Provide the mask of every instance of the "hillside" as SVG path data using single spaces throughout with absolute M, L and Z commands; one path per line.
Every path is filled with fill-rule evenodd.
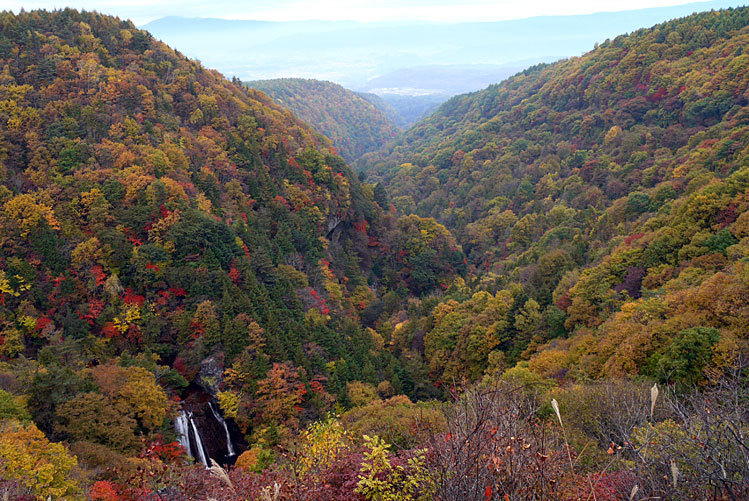
M 714 350 L 745 350 L 749 289 L 746 272 L 747 166 L 749 159 L 749 55 L 744 53 L 749 42 L 749 8 L 699 14 L 615 38 L 579 58 L 534 67 L 486 90 L 453 98 L 384 149 L 361 159 L 356 165 L 383 186 L 399 211 L 434 217 L 453 232 L 477 275 L 473 285 L 504 297 L 507 309 L 502 330 L 481 355 L 455 331 L 474 329 L 469 303 L 444 301 L 427 319 L 414 319 L 402 328 L 425 338 L 425 355 L 436 377 L 454 377 L 467 371 L 477 377 L 493 363 L 511 364 L 530 357 L 531 369 L 546 376 L 596 377 L 641 374 L 664 378 L 668 373 L 659 361 L 687 327 L 716 328 L 723 336 Z M 451 327 L 438 325 L 446 310 L 462 316 L 451 318 Z
M 201 459 L 231 460 L 231 441 L 240 454 L 250 441 L 268 448 L 291 435 L 302 424 L 326 415 L 335 403 L 348 406 L 347 386 L 353 380 L 369 385 L 393 379 L 395 391 L 419 391 L 426 383 L 413 381 L 397 357 L 381 351 L 383 339 L 358 321 L 380 291 L 372 283 L 425 290 L 451 278 L 464 259 L 449 235 L 429 243 L 422 235 L 447 231 L 424 218 L 397 220 L 377 205 L 378 191 L 361 183 L 325 139 L 260 92 L 230 82 L 176 52 L 126 20 L 69 10 L 0 13 L 0 423 L 5 437 L 42 434 L 35 428 L 19 430 L 3 421 L 9 417 L 33 423 L 50 439 L 64 442 L 92 476 L 102 467 L 127 479 L 144 451 L 206 453 Z M 38 483 L 30 469 L 8 467 L 6 454 L 19 444 L 0 440 L 0 482 L 6 490 L 7 473 L 44 498 L 78 491 L 74 484 Z M 181 439 L 186 450 L 176 449 L 174 420 L 193 423 Z M 412 281 L 403 265 L 413 258 L 423 275 Z M 389 266 L 391 252 L 398 253 L 400 268 Z M 58 450 L 62 469 L 73 464 Z M 230 424 L 215 416 L 219 405 Z
M 375 225 L 382 213 L 329 143 L 261 93 L 237 86 L 181 56 L 128 23 L 106 17 L 67 10 L 57 13 L 3 14 L 2 65 L 2 219 L 0 275 L 3 286 L 3 354 L 34 356 L 95 339 L 106 340 L 99 355 L 152 350 L 166 361 L 181 360 L 188 376 L 198 369 L 201 358 L 218 350 L 226 353 L 228 363 L 248 347 L 241 322 L 257 322 L 265 332 L 264 351 L 278 361 L 296 356 L 306 364 L 300 345 L 315 332 L 330 332 L 323 314 L 316 322 L 304 315 L 312 301 L 325 303 L 326 291 L 315 299 L 314 289 L 336 288 L 338 297 L 318 310 L 346 316 L 354 311 L 344 277 L 352 284 L 365 285 L 370 249 L 357 235 L 354 225 Z M 338 268 L 348 260 L 362 261 L 362 267 Z M 283 337 L 292 330 L 296 338 Z
M 400 115 L 398 111 L 381 97 L 375 94 L 364 92 L 356 92 L 356 94 L 370 103 L 383 113 L 391 123 L 402 129 L 407 128 L 410 124 Z
M 318 131 L 333 141 L 334 146 L 345 160 L 354 161 L 365 153 L 376 150 L 400 132 L 387 115 L 371 102 L 337 84 L 316 80 L 284 78 L 285 79 L 265 80 L 246 82 L 246 86 L 265 92 L 277 103 L 290 110 L 297 116 L 311 125 Z

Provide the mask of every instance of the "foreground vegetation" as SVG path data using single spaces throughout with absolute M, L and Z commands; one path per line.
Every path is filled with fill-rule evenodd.
M 84 492 L 90 500 L 162 499 L 167 500 L 210 499 L 233 500 L 339 500 L 522 499 L 526 500 L 711 499 L 745 499 L 749 492 L 746 439 L 749 417 L 748 366 L 741 365 L 699 389 L 662 389 L 649 383 L 620 380 L 561 387 L 552 381 L 529 378 L 527 371 L 512 371 L 499 378 L 488 377 L 479 385 L 457 394 L 452 402 L 435 406 L 414 404 L 404 397 L 381 398 L 376 396 L 340 416 L 332 415 L 305 428 L 294 438 L 279 445 L 272 455 L 256 447 L 245 451 L 228 471 L 214 462 L 210 469 L 192 464 L 181 449 L 151 444 L 135 458 L 108 467 Z M 85 482 L 72 454 L 61 445 L 49 442 L 32 423 L 24 425 L 15 418 L 5 421 L 0 447 L 3 492 L 15 499 L 54 497 L 83 498 Z

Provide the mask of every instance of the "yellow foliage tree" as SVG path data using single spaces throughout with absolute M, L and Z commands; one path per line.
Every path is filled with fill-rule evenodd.
M 331 416 L 322 421 L 315 422 L 300 434 L 300 453 L 296 458 L 295 464 L 297 475 L 302 476 L 321 471 L 332 465 L 336 460 L 344 455 L 349 450 L 351 443 L 351 437 L 339 420 Z
M 0 478 L 13 479 L 18 481 L 28 489 L 30 493 L 40 500 L 49 499 L 83 499 L 78 482 L 71 477 L 71 472 L 77 465 L 77 461 L 62 444 L 50 442 L 34 424 L 23 426 L 15 421 L 9 421 L 0 425 Z
M 93 380 L 118 408 L 135 416 L 142 427 L 151 430 L 160 426 L 166 417 L 168 398 L 165 391 L 157 384 L 152 373 L 141 367 L 122 367 L 109 363 L 91 369 Z
M 434 491 L 434 480 L 430 475 L 426 465 L 425 451 L 418 451 L 414 457 L 410 458 L 405 466 L 395 466 L 391 464 L 389 450 L 391 446 L 378 437 L 371 437 L 364 435 L 364 439 L 369 451 L 365 452 L 357 485 L 356 492 L 364 496 L 366 500 L 391 501 L 417 501 L 433 499 Z
M 135 415 L 139 420 L 142 426 L 148 429 L 153 429 L 159 427 L 166 417 L 166 411 L 168 404 L 168 398 L 164 390 L 156 383 L 154 375 L 142 367 L 129 367 L 126 383 L 120 388 L 119 396 L 130 404 Z
M 220 391 L 217 395 L 219 406 L 224 415 L 233 419 L 237 418 L 239 409 L 240 397 L 236 392 L 230 391 Z
M 5 226 L 11 227 L 16 225 L 22 237 L 28 236 L 31 231 L 37 228 L 41 221 L 45 220 L 49 226 L 54 229 L 59 229 L 59 224 L 51 207 L 42 203 L 37 202 L 31 194 L 20 194 L 7 201 L 4 205 L 4 213 L 6 221 Z

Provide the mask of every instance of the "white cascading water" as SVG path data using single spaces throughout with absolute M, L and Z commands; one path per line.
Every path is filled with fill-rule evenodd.
M 201 438 L 193 418 L 193 413 L 181 409 L 175 421 L 175 428 L 179 437 L 179 442 L 186 450 L 189 457 L 195 458 L 191 445 L 190 434 L 192 433 L 193 439 L 196 445 L 198 454 L 198 458 L 203 465 L 208 466 L 208 461 L 206 456 Z
M 234 450 L 227 424 L 224 419 L 215 407 L 214 408 L 213 402 L 209 402 L 209 406 L 216 420 L 223 426 L 226 436 L 227 448 L 228 452 L 227 456 L 230 457 L 236 454 Z
M 193 418 L 193 414 L 189 412 L 189 421 L 193 429 L 196 446 L 198 452 L 199 460 L 207 467 L 209 467 L 208 461 L 206 456 L 201 438 L 194 420 Z
M 179 443 L 186 449 L 188 456 L 193 457 L 191 448 L 190 444 L 189 433 L 189 424 L 187 412 L 181 409 L 175 421 L 175 427 L 178 434 L 179 439 Z

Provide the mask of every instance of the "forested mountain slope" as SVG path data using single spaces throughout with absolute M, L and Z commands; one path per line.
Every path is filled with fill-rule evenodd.
M 239 425 L 233 435 L 271 444 L 295 430 L 299 423 L 325 414 L 336 401 L 347 406 L 347 383 L 354 380 L 372 383 L 393 379 L 397 391 L 413 391 L 417 386 L 409 376 L 404 390 L 396 374 L 405 374 L 400 362 L 382 347 L 381 337 L 358 321 L 380 290 L 370 284 L 426 290 L 450 279 L 464 259 L 449 235 L 425 242 L 447 230 L 431 221 L 414 217 L 398 222 L 375 202 L 379 192 L 361 183 L 325 139 L 260 92 L 229 82 L 120 19 L 69 10 L 0 13 L 0 381 L 2 405 L 13 409 L 22 399 L 23 420 L 31 419 L 49 438 L 65 441 L 86 466 L 120 467 L 146 448 L 174 439 L 173 421 L 179 408 L 193 411 L 200 425 L 212 420 L 205 400 L 219 396 L 220 408 Z M 405 269 L 388 266 L 394 252 L 402 265 L 415 258 L 426 275 L 413 282 Z
M 354 93 L 369 102 L 384 114 L 389 121 L 401 129 L 407 128 L 410 124 L 405 119 L 397 110 L 381 97 L 375 94 L 364 92 L 356 92 Z
M 749 316 L 748 220 L 749 156 L 749 8 L 698 14 L 613 39 L 581 57 L 532 68 L 479 92 L 455 97 L 381 151 L 362 158 L 356 165 L 384 185 L 398 211 L 434 217 L 454 233 L 476 275 L 470 290 L 485 289 L 496 296 L 491 307 L 467 296 L 444 299 L 427 318 L 400 324 L 405 346 L 414 335 L 425 339 L 425 354 L 435 376 L 459 377 L 467 371 L 476 377 L 493 364 L 500 367 L 531 356 L 540 346 L 546 350 L 530 360 L 531 369 L 541 374 L 592 377 L 639 374 L 678 379 L 676 367 L 699 374 L 712 363 L 719 367 L 746 347 Z M 687 338 L 707 349 L 696 363 L 684 349 Z M 476 320 L 476 311 L 493 311 L 486 320 Z M 690 328 L 718 329 L 696 335 Z
M 321 133 L 332 140 L 334 146 L 345 160 L 354 161 L 363 154 L 377 149 L 399 134 L 398 128 L 377 106 L 355 93 L 335 83 L 310 79 L 284 78 L 279 79 L 251 81 L 244 84 L 249 87 L 263 91 L 279 104 L 293 112 L 300 118 L 310 124 Z

